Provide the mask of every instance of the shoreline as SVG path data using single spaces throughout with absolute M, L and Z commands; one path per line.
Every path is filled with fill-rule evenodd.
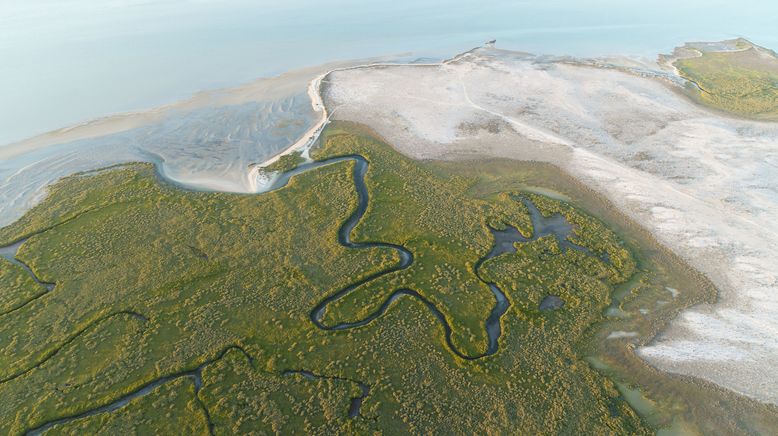
M 537 55 L 527 52 L 496 48 L 486 43 L 437 62 L 393 62 L 386 59 L 400 59 L 403 54 L 383 56 L 361 60 L 341 60 L 287 71 L 274 76 L 262 77 L 237 86 L 196 92 L 189 98 L 149 108 L 107 115 L 49 131 L 20 140 L 0 145 L 0 158 L 7 159 L 20 157 L 46 148 L 59 146 L 78 141 L 98 138 L 127 131 L 159 122 L 172 113 L 208 107 L 218 107 L 252 101 L 256 96 L 257 88 L 266 91 L 269 86 L 262 86 L 269 82 L 279 82 L 287 95 L 301 83 L 301 76 L 317 75 L 307 81 L 306 92 L 314 112 L 320 114 L 318 121 L 302 134 L 299 139 L 271 157 L 252 165 L 249 176 L 255 177 L 260 169 L 272 164 L 282 157 L 312 146 L 332 116 L 323 100 L 322 85 L 332 73 L 368 68 L 405 66 L 438 67 L 454 62 L 480 49 L 487 49 L 524 56 L 547 58 L 551 61 L 598 68 L 611 68 L 638 76 L 644 71 L 609 63 L 608 60 L 619 59 L 612 56 L 597 58 L 545 55 Z M 674 81 L 667 77 L 653 76 L 674 86 L 682 86 L 683 77 L 675 75 L 679 81 Z M 254 192 L 261 192 L 254 182 Z
M 441 62 L 429 63 L 375 62 L 335 68 L 317 76 L 308 83 L 307 94 L 311 100 L 311 105 L 314 111 L 321 114 L 318 121 L 297 141 L 270 158 L 253 166 L 249 173 L 252 181 L 256 182 L 260 170 L 276 162 L 284 156 L 301 151 L 306 161 L 311 161 L 307 153 L 310 148 L 318 139 L 325 127 L 330 122 L 335 110 L 329 113 L 322 94 L 322 84 L 330 74 L 337 72 L 378 67 L 407 66 L 432 67 L 442 66 L 455 61 L 484 46 L 479 46 L 463 52 Z M 255 184 L 255 192 L 263 192 L 258 188 Z M 267 183 L 273 183 L 271 178 Z
M 310 85 L 311 78 L 337 68 L 356 64 L 363 65 L 373 60 L 378 61 L 394 58 L 389 55 L 365 59 L 337 60 L 321 64 L 292 69 L 276 75 L 261 77 L 235 86 L 194 92 L 187 98 L 148 108 L 109 114 L 51 130 L 22 139 L 0 145 L 0 158 L 8 159 L 37 151 L 44 148 L 62 145 L 70 142 L 96 138 L 122 132 L 155 123 L 172 113 L 208 107 L 217 107 L 233 105 L 254 101 L 260 98 L 270 99 L 298 93 Z

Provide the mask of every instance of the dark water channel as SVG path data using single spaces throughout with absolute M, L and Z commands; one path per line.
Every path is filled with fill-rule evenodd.
M 454 345 L 451 338 L 452 329 L 442 312 L 430 301 L 414 290 L 405 288 L 394 291 L 381 305 L 377 310 L 361 320 L 330 325 L 322 323 L 323 314 L 329 304 L 342 298 L 357 288 L 382 276 L 409 268 L 413 262 L 413 254 L 403 246 L 384 242 L 372 242 L 358 243 L 351 240 L 350 235 L 367 210 L 369 199 L 365 178 L 369 164 L 364 157 L 357 155 L 350 155 L 304 165 L 279 177 L 272 189 L 287 185 L 290 176 L 324 165 L 350 160 L 355 163 L 353 178 L 358 195 L 358 204 L 356 209 L 341 226 L 338 232 L 338 242 L 349 248 L 359 249 L 376 247 L 394 249 L 398 254 L 401 260 L 394 266 L 378 272 L 345 287 L 323 299 L 310 313 L 310 319 L 318 327 L 325 330 L 342 330 L 364 326 L 384 314 L 394 301 L 403 296 L 413 297 L 423 303 L 435 316 L 443 328 L 446 342 L 452 352 L 464 359 L 473 360 L 494 354 L 498 351 L 501 332 L 500 320 L 510 306 L 510 302 L 505 293 L 494 283 L 483 280 L 479 272 L 480 266 L 486 261 L 502 254 L 516 252 L 515 242 L 527 243 L 548 235 L 553 235 L 563 251 L 569 248 L 592 254 L 589 250 L 573 243 L 567 239 L 573 232 L 573 227 L 558 213 L 545 218 L 533 203 L 524 197 L 520 199 L 529 210 L 534 234 L 530 237 L 523 236 L 516 228 L 509 226 L 502 230 L 489 228 L 495 241 L 492 250 L 485 256 L 478 260 L 474 268 L 476 274 L 481 281 L 488 285 L 495 298 L 495 304 L 485 322 L 488 344 L 485 353 L 473 356 L 464 354 Z
M 0 257 L 2 257 L 25 270 L 30 277 L 38 284 L 44 287 L 49 291 L 53 289 L 55 285 L 54 283 L 46 282 L 39 279 L 29 266 L 16 258 L 19 248 L 30 238 L 25 238 L 7 246 L 0 247 Z
M 399 262 L 395 265 L 357 281 L 324 298 L 310 313 L 310 320 L 319 328 L 325 330 L 342 330 L 364 326 L 384 314 L 395 300 L 404 296 L 415 298 L 427 307 L 442 326 L 447 344 L 453 353 L 464 359 L 473 360 L 494 354 L 498 351 L 501 332 L 500 320 L 510 306 L 509 298 L 496 284 L 482 279 L 479 268 L 488 260 L 504 254 L 516 252 L 516 243 L 525 243 L 553 234 L 562 250 L 573 249 L 592 254 L 589 250 L 567 240 L 574 228 L 558 213 L 545 218 L 533 203 L 525 198 L 518 198 L 528 207 L 534 232 L 531 237 L 524 236 L 515 227 L 507 226 L 501 230 L 489 227 L 494 240 L 493 248 L 475 264 L 474 271 L 477 277 L 489 287 L 495 298 L 495 304 L 485 322 L 488 344 L 486 352 L 474 356 L 463 354 L 452 342 L 452 329 L 442 312 L 430 301 L 413 289 L 397 289 L 389 296 L 376 311 L 361 320 L 330 325 L 322 323 L 323 314 L 329 304 L 343 297 L 362 285 L 388 274 L 406 269 L 412 265 L 414 260 L 413 254 L 403 246 L 385 242 L 367 242 L 361 243 L 352 241 L 350 235 L 367 210 L 369 199 L 365 178 L 370 164 L 364 157 L 357 155 L 347 155 L 301 165 L 278 176 L 266 193 L 285 187 L 293 176 L 327 165 L 350 161 L 354 163 L 353 179 L 358 195 L 357 208 L 341 226 L 338 232 L 338 242 L 348 248 L 359 249 L 379 247 L 395 250 L 399 256 Z M 216 357 L 191 370 L 158 378 L 136 390 L 108 404 L 74 415 L 50 421 L 28 431 L 27 434 L 38 435 L 59 424 L 86 417 L 117 410 L 135 399 L 147 395 L 157 387 L 170 381 L 184 377 L 191 379 L 195 385 L 196 399 L 202 384 L 201 372 L 205 366 L 221 358 L 230 349 L 238 349 L 251 361 L 250 357 L 239 347 L 233 346 L 224 350 Z M 362 403 L 370 392 L 370 386 L 361 382 L 339 377 L 318 375 L 306 370 L 285 370 L 282 375 L 298 374 L 310 379 L 321 378 L 342 380 L 357 383 L 362 394 L 351 399 L 348 416 L 352 418 L 359 416 Z M 36 282 L 51 291 L 55 285 L 40 280 L 29 267 L 16 258 L 17 251 L 26 239 L 5 247 L 0 247 L 0 256 L 23 268 Z M 548 304 L 560 307 L 565 303 L 555 296 L 547 296 L 541 307 Z M 207 409 L 203 406 L 212 435 L 213 429 Z

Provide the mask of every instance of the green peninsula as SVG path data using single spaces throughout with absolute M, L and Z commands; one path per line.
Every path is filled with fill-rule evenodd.
M 756 119 L 773 121 L 778 120 L 778 58 L 773 51 L 758 46 L 742 38 L 715 44 L 688 44 L 682 48 L 676 50 L 674 64 L 680 75 L 692 83 L 689 92 L 694 99 L 708 106 L 738 115 Z

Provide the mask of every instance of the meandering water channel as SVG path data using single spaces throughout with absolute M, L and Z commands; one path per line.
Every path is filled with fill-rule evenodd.
M 479 269 L 485 261 L 505 253 L 516 252 L 515 242 L 527 243 L 542 237 L 551 235 L 555 237 L 562 250 L 573 249 L 592 254 L 589 250 L 568 240 L 573 231 L 572 225 L 560 214 L 554 214 L 546 218 L 528 198 L 520 198 L 529 211 L 533 229 L 532 237 L 525 237 L 516 228 L 509 226 L 502 230 L 489 228 L 495 242 L 491 251 L 477 261 L 474 267 L 475 275 L 490 288 L 495 298 L 495 304 L 485 322 L 488 344 L 485 352 L 477 355 L 468 355 L 460 351 L 452 342 L 452 329 L 444 314 L 429 300 L 415 290 L 407 288 L 398 289 L 388 296 L 378 309 L 366 317 L 360 320 L 329 325 L 323 323 L 322 319 L 328 305 L 344 297 L 361 286 L 386 275 L 409 268 L 413 262 L 413 254 L 401 245 L 384 242 L 355 242 L 351 240 L 351 233 L 367 211 L 369 200 L 366 179 L 369 163 L 365 158 L 359 155 L 348 155 L 305 164 L 280 175 L 271 186 L 269 192 L 285 186 L 293 176 L 325 165 L 349 161 L 354 163 L 353 180 L 358 196 L 358 206 L 341 226 L 338 232 L 338 242 L 344 246 L 355 249 L 374 248 L 388 248 L 396 251 L 400 259 L 396 265 L 370 275 L 343 288 L 325 298 L 311 310 L 310 319 L 318 327 L 325 330 L 342 330 L 364 326 L 383 315 L 395 300 L 403 296 L 416 298 L 432 312 L 443 328 L 446 342 L 451 351 L 462 359 L 473 360 L 494 354 L 498 351 L 501 332 L 501 319 L 511 304 L 508 297 L 495 283 L 486 281 L 481 277 Z
M 468 355 L 461 352 L 452 342 L 452 329 L 444 314 L 429 300 L 415 290 L 406 288 L 398 289 L 388 296 L 378 309 L 361 320 L 330 325 L 324 324 L 322 319 L 328 305 L 342 298 L 361 286 L 380 277 L 409 268 L 414 262 L 413 254 L 401 245 L 385 242 L 355 242 L 351 240 L 351 233 L 366 213 L 369 201 L 366 179 L 369 163 L 365 158 L 359 155 L 347 155 L 304 164 L 277 176 L 266 193 L 285 187 L 293 176 L 328 165 L 344 162 L 354 162 L 353 179 L 358 197 L 357 207 L 341 226 L 338 232 L 338 242 L 346 247 L 355 249 L 376 248 L 386 248 L 394 250 L 399 256 L 399 262 L 393 266 L 372 274 L 345 287 L 322 299 L 310 312 L 310 318 L 313 324 L 324 330 L 342 330 L 364 326 L 383 315 L 395 300 L 404 296 L 415 298 L 425 305 L 437 319 L 443 329 L 447 345 L 451 351 L 462 359 L 473 360 L 495 354 L 498 350 L 501 333 L 501 320 L 510 306 L 509 298 L 496 284 L 483 279 L 479 268 L 488 260 L 506 253 L 516 252 L 516 243 L 526 243 L 548 235 L 555 237 L 562 250 L 573 249 L 592 254 L 589 250 L 573 243 L 567 239 L 574 229 L 559 213 L 545 218 L 532 202 L 523 197 L 518 199 L 528 208 L 534 232 L 530 237 L 526 237 L 514 227 L 507 226 L 503 229 L 488 228 L 495 240 L 492 249 L 477 261 L 474 267 L 474 274 L 493 292 L 495 304 L 485 322 L 488 344 L 485 352 L 477 355 Z M 238 348 L 251 362 L 251 357 L 239 347 L 232 346 L 224 350 L 214 358 L 191 370 L 161 377 L 150 382 L 131 393 L 123 396 L 112 402 L 78 414 L 45 423 L 29 431 L 28 434 L 39 434 L 53 426 L 93 415 L 115 411 L 137 398 L 147 395 L 157 387 L 170 381 L 183 377 L 191 378 L 195 384 L 196 395 L 202 386 L 201 373 L 203 367 L 221 358 L 228 350 Z M 361 396 L 352 398 L 348 413 L 351 418 L 359 417 L 361 404 L 369 394 L 371 386 L 362 382 L 335 376 L 322 376 L 306 370 L 284 370 L 281 375 L 299 374 L 307 378 L 322 378 L 342 380 L 357 383 L 361 390 Z M 23 268 L 36 282 L 51 291 L 55 284 L 41 281 L 29 267 L 15 257 L 26 238 L 11 245 L 0 248 L 0 256 Z M 83 332 L 82 330 L 45 359 L 22 373 L 27 373 L 40 365 Z M 209 419 L 211 434 L 213 429 Z M 207 408 L 203 407 L 207 417 Z
M 31 269 L 29 266 L 16 258 L 18 251 L 21 246 L 28 238 L 24 238 L 12 244 L 0 248 L 0 257 L 2 257 L 25 270 L 32 279 L 37 283 L 46 287 L 50 290 L 52 289 L 54 284 L 41 281 Z
M 238 351 L 245 356 L 249 363 L 253 368 L 253 359 L 244 349 L 238 346 L 229 346 L 216 355 L 217 356 L 206 361 L 194 369 L 158 378 L 146 384 L 110 403 L 103 406 L 88 410 L 84 412 L 50 421 L 26 432 L 26 436 L 38 436 L 57 425 L 65 424 L 71 421 L 118 410 L 137 398 L 143 397 L 153 392 L 156 388 L 165 384 L 171 381 L 183 378 L 188 378 L 192 380 L 195 391 L 195 400 L 202 409 L 208 422 L 209 434 L 214 435 L 213 427 L 208 410 L 202 402 L 198 395 L 202 385 L 202 370 L 207 366 L 223 358 L 226 353 L 232 350 Z

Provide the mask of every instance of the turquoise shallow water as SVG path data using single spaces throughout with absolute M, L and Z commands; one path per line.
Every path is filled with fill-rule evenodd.
M 496 1 L 486 2 L 429 0 L 378 2 L 354 0 L 293 0 L 281 2 L 235 0 L 3 0 L 0 9 L 0 144 L 107 114 L 146 108 L 182 99 L 199 90 L 229 86 L 292 69 L 334 60 L 409 53 L 421 57 L 444 58 L 496 37 L 500 47 L 539 53 L 582 55 L 626 54 L 652 57 L 688 40 L 713 40 L 743 36 L 765 46 L 778 47 L 778 2 L 753 0 L 735 2 L 708 0 L 676 1 L 594 0 Z

